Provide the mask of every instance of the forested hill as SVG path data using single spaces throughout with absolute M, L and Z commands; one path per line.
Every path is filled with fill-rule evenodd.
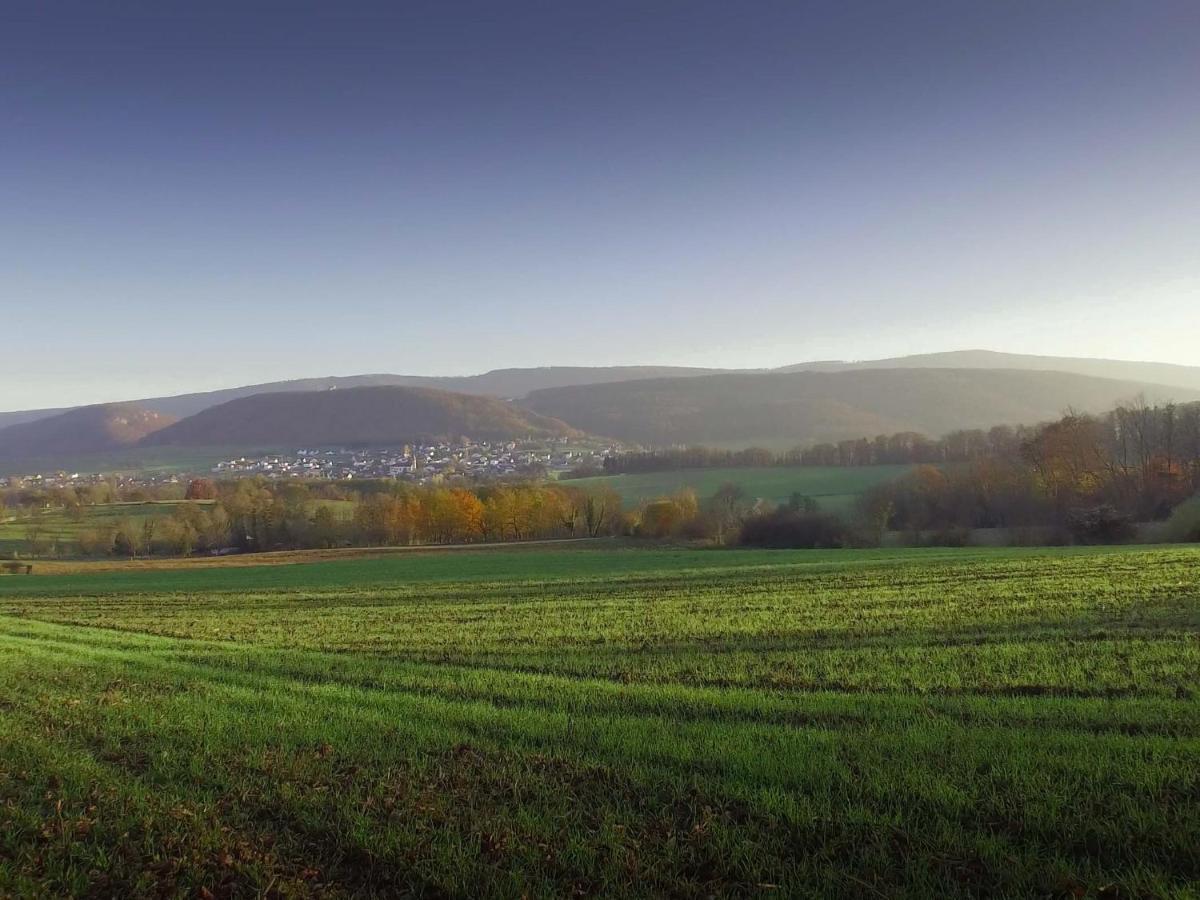
M 556 366 L 552 367 L 498 369 L 481 374 L 462 376 L 426 376 L 383 373 L 309 378 L 247 385 L 226 389 L 150 398 L 134 401 L 147 409 L 178 418 L 188 417 L 203 410 L 240 398 L 269 393 L 289 393 L 386 386 L 422 387 L 453 392 L 510 399 L 523 397 L 533 390 L 551 387 L 662 377 L 683 377 L 712 374 L 727 370 L 667 366 L 624 366 L 602 367 Z M 0 412 L 0 427 L 49 417 L 67 411 L 63 408 Z
M 684 379 L 659 379 L 614 384 L 567 387 L 533 392 L 523 403 L 536 412 L 559 418 L 590 433 L 651 445 L 686 443 L 756 443 L 777 446 L 906 431 L 937 435 L 961 428 L 984 428 L 999 424 L 1031 424 L 1059 417 L 1066 409 L 1098 413 L 1142 393 L 1150 400 L 1200 400 L 1200 391 L 1057 372 L 934 368 L 755 374 L 726 374 Z
M 517 439 L 529 436 L 568 436 L 576 432 L 560 421 L 520 408 L 499 399 L 411 387 L 366 387 L 310 392 L 267 393 L 239 399 L 202 411 L 146 438 L 147 446 L 207 446 L 269 448 L 354 444 L 394 444 L 426 438 L 465 436 L 477 439 Z
M 110 451 L 132 446 L 151 433 L 173 423 L 176 418 L 130 403 L 117 403 L 82 407 L 42 419 L 12 425 L 0 429 L 0 458 L 28 458 L 62 456 Z
M 769 372 L 841 372 L 865 369 L 1008 369 L 1062 372 L 1200 391 L 1200 367 L 1118 360 L 1053 357 L 974 350 L 963 350 L 867 361 L 813 361 L 775 369 L 723 369 L 670 366 L 556 366 L 495 369 L 481 374 L 458 376 L 431 376 L 392 374 L 368 374 L 311 378 L 246 385 L 225 389 L 133 400 L 150 411 L 181 418 L 235 399 L 266 393 L 317 391 L 376 386 L 421 387 L 507 399 L 521 399 L 535 391 L 569 386 L 603 384 L 651 379 L 694 377 L 722 374 L 763 374 Z M 31 409 L 0 412 L 0 427 L 51 417 L 67 409 Z

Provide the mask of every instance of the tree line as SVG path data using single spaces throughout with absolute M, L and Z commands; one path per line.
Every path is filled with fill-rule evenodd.
M 753 468 L 811 466 L 840 467 L 899 464 L 959 462 L 1013 452 L 1035 429 L 1019 426 L 997 426 L 987 430 L 959 430 L 937 440 L 916 432 L 905 432 L 802 446 L 778 453 L 758 446 L 735 451 L 697 446 L 622 452 L 605 457 L 602 471 L 576 471 L 573 475 L 583 477 L 599 474 L 627 474 L 701 468 Z
M 418 486 L 396 481 L 382 481 L 329 490 L 330 485 L 241 479 L 232 481 L 196 480 L 187 488 L 185 502 L 174 505 L 170 514 L 130 517 L 81 527 L 78 539 L 80 553 L 96 556 L 187 555 L 364 546 L 430 545 L 604 536 L 621 532 L 627 522 L 620 497 L 608 487 L 579 488 L 546 483 L 501 484 L 472 487 L 434 485 Z
M 860 503 L 860 517 L 878 530 L 944 530 L 980 528 L 1053 529 L 1061 540 L 1112 541 L 1132 537 L 1134 523 L 1167 520 L 1200 491 L 1200 404 L 1149 404 L 1139 399 L 1098 417 L 1073 413 L 1034 429 L 1012 452 L 996 453 L 955 466 L 920 466 L 901 479 L 869 490 Z
M 353 485 L 287 482 L 252 478 L 227 481 L 194 480 L 186 489 L 185 501 L 173 504 L 169 514 L 131 516 L 81 525 L 77 540 L 79 553 L 89 556 L 182 556 L 348 547 L 441 545 L 620 536 L 638 539 L 702 541 L 719 544 L 735 542 L 744 521 L 757 506 L 741 487 L 730 483 L 702 502 L 690 488 L 627 508 L 618 493 L 606 485 L 584 487 L 551 482 L 510 483 L 476 486 L 422 485 L 386 480 Z
M 852 465 L 929 458 L 904 476 L 864 492 L 851 516 L 831 516 L 810 499 L 796 494 L 785 504 L 752 503 L 736 485 L 727 484 L 712 498 L 699 504 L 680 497 L 662 498 L 641 507 L 632 533 L 655 537 L 672 536 L 768 547 L 879 546 L 887 532 L 908 533 L 910 542 L 949 544 L 968 542 L 973 529 L 1003 529 L 1010 543 L 1113 543 L 1137 538 L 1137 524 L 1169 520 L 1159 536 L 1169 540 L 1200 540 L 1200 403 L 1150 405 L 1139 399 L 1097 417 L 1069 412 L 1056 421 L 1034 427 L 955 432 L 935 442 L 916 442 L 907 434 L 844 443 L 836 455 L 818 455 L 819 463 Z M 642 472 L 661 465 L 791 464 L 796 457 L 783 454 L 767 462 L 767 451 L 733 453 L 692 449 L 627 455 L 614 466 Z
M 20 514 L 29 514 L 37 510 L 47 508 L 62 509 L 72 518 L 81 518 L 84 508 L 118 502 L 176 501 L 185 499 L 188 485 L 179 483 L 147 484 L 127 482 L 111 477 L 86 484 L 48 487 L 37 484 L 19 483 L 0 490 L 0 513 L 10 509 Z
M 758 446 L 736 451 L 697 446 L 622 452 L 605 457 L 602 474 L 624 474 L 699 468 L 722 468 L 790 466 L 821 466 L 846 467 L 891 464 L 933 464 L 971 462 L 992 459 L 1010 459 L 1019 455 L 1022 447 L 1038 437 L 1048 425 L 1026 426 L 999 425 L 988 429 L 960 429 L 936 439 L 911 431 L 802 446 L 778 453 Z M 1184 457 L 1195 468 L 1200 436 L 1200 403 L 1149 405 L 1138 399 L 1099 417 L 1086 417 L 1107 433 L 1117 457 L 1129 463 L 1136 455 L 1142 464 L 1155 454 L 1174 461 Z M 583 476 L 601 473 L 579 472 Z

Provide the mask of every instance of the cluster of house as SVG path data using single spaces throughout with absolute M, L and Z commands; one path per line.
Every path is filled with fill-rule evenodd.
M 527 474 L 553 476 L 576 469 L 592 466 L 600 468 L 606 456 L 620 450 L 615 446 L 584 446 L 561 439 L 540 441 L 471 441 L 410 444 L 399 447 L 300 449 L 293 452 L 223 460 L 212 469 L 219 476 L 258 475 L 275 478 L 307 478 L 336 480 L 374 478 L 396 478 L 418 482 L 438 481 L 454 474 L 474 478 L 488 478 Z

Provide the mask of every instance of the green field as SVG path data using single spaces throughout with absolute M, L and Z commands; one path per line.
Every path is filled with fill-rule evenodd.
M 115 524 L 127 519 L 136 522 L 146 518 L 170 516 L 182 501 L 148 501 L 144 502 L 119 502 L 80 507 L 75 517 L 60 508 L 39 511 L 27 516 L 13 516 L 10 521 L 0 521 L 0 558 L 15 556 L 28 556 L 30 529 L 39 529 L 50 546 L 50 555 L 72 556 L 78 553 L 77 541 L 81 530 Z M 208 501 L 191 501 L 203 503 Z
M 672 494 L 684 487 L 692 488 L 700 499 L 711 497 L 725 482 L 741 485 L 750 499 L 759 498 L 775 503 L 785 502 L 796 492 L 818 499 L 823 509 L 840 513 L 849 511 L 858 497 L 870 487 L 895 479 L 911 469 L 907 464 L 862 467 L 831 467 L 707 468 L 608 476 L 571 480 L 563 483 L 578 486 L 607 485 L 619 492 L 629 505 Z
M 1197 897 L 1200 864 L 1200 547 L 1110 549 L 867 551 L 498 550 L 421 553 L 305 565 L 0 577 L 0 896 L 622 896 L 637 895 Z

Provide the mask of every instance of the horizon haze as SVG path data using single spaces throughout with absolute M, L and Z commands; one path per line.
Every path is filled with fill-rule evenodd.
M 519 401 L 530 393 L 549 388 L 668 378 L 679 378 L 721 374 L 835 373 L 869 369 L 991 369 L 1068 373 L 1165 389 L 1164 398 L 1173 390 L 1200 389 L 1200 367 L 1153 361 L 1045 356 L 970 349 L 861 360 L 814 360 L 775 367 L 724 368 L 657 365 L 601 366 L 513 366 L 466 374 L 440 375 L 392 372 L 320 375 L 251 384 L 228 384 L 217 388 L 150 396 L 145 395 L 114 397 L 94 403 L 68 404 L 64 406 L 0 410 L 0 431 L 8 425 L 35 420 L 80 407 L 120 404 L 142 404 L 167 415 L 188 416 L 211 406 L 260 393 L 317 392 L 349 387 L 392 386 L 430 387 L 449 392 Z

